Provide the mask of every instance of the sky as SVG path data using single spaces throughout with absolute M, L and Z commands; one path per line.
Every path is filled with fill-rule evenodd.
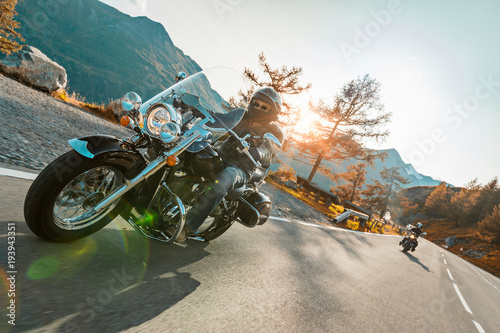
M 406 163 L 411 163 L 418 172 L 460 187 L 476 177 L 482 185 L 500 175 L 500 39 L 496 36 L 500 28 L 500 0 L 461 1 L 399 0 L 382 1 L 376 0 L 312 0 L 308 1 L 286 0 L 102 0 L 106 3 L 131 16 L 146 16 L 164 26 L 175 45 L 204 68 L 227 66 L 242 72 L 245 66 L 256 70 L 258 53 L 264 52 L 273 67 L 294 66 L 303 67 L 302 83 L 312 83 L 312 88 L 303 98 L 304 106 L 306 100 L 332 102 L 335 95 L 345 83 L 363 74 L 369 74 L 381 83 L 382 103 L 393 116 L 388 128 L 391 134 L 383 144 L 369 146 L 378 149 L 396 148 Z

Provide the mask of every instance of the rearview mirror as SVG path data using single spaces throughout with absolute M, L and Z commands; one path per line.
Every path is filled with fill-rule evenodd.
M 273 155 L 274 155 L 281 151 L 282 149 L 282 145 L 281 143 L 273 134 L 269 133 L 265 133 L 263 137 L 269 146 Z

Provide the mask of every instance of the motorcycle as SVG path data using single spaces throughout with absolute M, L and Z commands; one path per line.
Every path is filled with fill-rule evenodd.
M 34 234 L 47 241 L 66 242 L 89 236 L 120 216 L 143 236 L 150 240 L 164 244 L 179 244 L 174 241 L 184 227 L 186 215 L 198 196 L 202 195 L 213 176 L 224 162 L 217 152 L 216 143 L 229 136 L 235 137 L 239 151 L 248 157 L 255 165 L 255 171 L 245 186 L 233 190 L 227 195 L 198 229 L 196 238 L 205 241 L 213 240 L 223 234 L 237 221 L 248 227 L 264 224 L 269 217 L 272 204 L 267 196 L 258 191 L 270 169 L 261 166 L 249 153 L 248 136 L 241 138 L 232 130 L 242 119 L 246 111 L 236 106 L 234 101 L 239 91 L 246 91 L 244 80 L 236 71 L 226 68 L 215 68 L 196 73 L 173 85 L 144 103 L 138 94 L 129 91 L 122 99 L 122 107 L 127 113 L 119 122 L 131 129 L 134 134 L 124 139 L 108 135 L 91 135 L 68 140 L 72 150 L 58 157 L 41 172 L 30 187 L 25 200 L 24 212 L 27 225 Z M 281 150 L 281 142 L 270 133 L 266 133 L 260 139 L 274 152 Z
M 417 240 L 419 236 L 417 236 L 415 232 L 414 232 L 410 230 L 414 227 L 408 224 L 405 228 L 411 232 L 400 241 L 399 246 L 400 244 L 403 248 L 402 253 L 406 253 L 417 244 Z M 425 235 L 428 233 L 424 232 L 420 235 Z

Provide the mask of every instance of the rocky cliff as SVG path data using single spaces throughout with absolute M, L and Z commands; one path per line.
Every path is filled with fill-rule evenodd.
M 172 84 L 176 73 L 181 70 L 191 73 L 201 70 L 200 66 L 175 46 L 162 25 L 145 17 L 132 17 L 96 0 L 23 0 L 16 8 L 19 14 L 17 19 L 21 24 L 21 32 L 28 44 L 38 48 L 50 58 L 63 66 L 67 71 L 69 80 L 68 89 L 76 92 L 94 102 L 107 102 L 120 97 L 126 92 L 132 90 L 138 92 L 144 101 Z

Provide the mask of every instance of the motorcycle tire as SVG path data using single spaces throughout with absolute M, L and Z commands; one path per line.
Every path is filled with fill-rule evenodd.
M 206 239 L 204 240 L 210 241 L 215 239 L 219 237 L 223 234 L 231 227 L 233 223 L 232 224 L 233 221 L 228 218 L 226 218 L 227 220 L 223 223 L 219 225 L 212 229 L 211 228 L 206 231 L 201 235 Z
M 55 242 L 70 242 L 86 237 L 101 229 L 114 219 L 125 208 L 126 204 L 123 198 L 118 200 L 107 207 L 93 214 L 90 208 L 100 202 L 107 195 L 123 183 L 123 171 L 101 159 L 90 159 L 82 156 L 75 151 L 71 150 L 57 158 L 42 171 L 32 184 L 27 194 L 24 205 L 24 214 L 27 225 L 34 234 L 45 240 Z M 69 216 L 74 209 L 78 215 L 82 209 L 81 215 L 74 218 Z
M 401 252 L 406 253 L 410 250 L 411 246 L 410 242 L 405 242 L 403 245 L 403 251 Z

